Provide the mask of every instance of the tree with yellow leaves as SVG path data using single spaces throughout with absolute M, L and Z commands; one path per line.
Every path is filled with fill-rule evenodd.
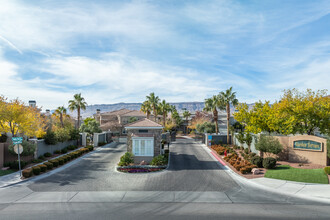
M 324 134 L 330 134 L 330 97 L 327 95 L 326 90 L 313 91 L 307 88 L 306 92 L 301 92 L 296 89 L 285 90 L 281 100 L 270 105 L 268 100 L 264 104 L 260 101 L 256 103 L 250 111 L 246 104 L 241 104 L 237 107 L 237 111 L 234 115 L 235 119 L 246 126 L 246 131 L 254 133 L 259 133 L 263 131 L 272 132 L 276 132 L 282 134 L 298 134 L 296 133 L 313 135 L 317 129 Z
M 33 107 L 25 106 L 23 102 L 17 99 L 12 100 L 8 102 L 5 97 L 1 96 L 0 101 L 0 132 L 10 132 L 13 137 L 20 135 L 35 136 L 38 130 L 42 129 L 44 125 L 44 121 L 42 118 L 38 109 Z

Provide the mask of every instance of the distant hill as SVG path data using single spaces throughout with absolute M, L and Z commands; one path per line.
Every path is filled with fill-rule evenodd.
M 136 110 L 140 110 L 141 106 L 142 103 L 117 103 L 115 104 L 98 104 L 87 106 L 86 110 L 82 111 L 81 114 L 83 118 L 89 117 L 96 113 L 96 109 L 100 109 L 102 114 L 102 112 L 108 112 L 117 110 L 122 109 Z M 185 111 L 183 110 L 187 110 L 191 112 L 200 111 L 204 108 L 204 102 L 180 102 L 176 103 L 170 103 L 170 104 L 175 106 L 179 113 Z M 78 114 L 74 111 L 69 113 L 74 117 Z
M 140 110 L 141 106 L 142 103 L 118 103 L 114 104 L 99 104 L 91 105 L 87 106 L 86 110 L 82 111 L 81 114 L 83 118 L 91 117 L 94 113 L 95 114 L 97 109 L 101 109 L 101 113 L 104 112 L 108 112 L 117 110 L 122 109 L 136 110 Z M 170 103 L 170 104 L 175 106 L 179 113 L 181 113 L 186 110 L 193 113 L 197 111 L 202 111 L 204 107 L 204 102 L 179 102 L 175 103 Z M 76 111 L 72 112 L 68 111 L 71 116 L 76 117 L 77 115 Z M 255 104 L 248 104 L 249 108 L 250 108 Z M 234 110 L 233 106 L 231 106 L 231 112 L 235 111 Z

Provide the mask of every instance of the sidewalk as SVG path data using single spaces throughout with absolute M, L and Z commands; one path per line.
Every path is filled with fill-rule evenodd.
M 274 192 L 301 197 L 302 198 L 316 200 L 322 202 L 326 202 L 330 203 L 330 184 L 318 184 L 297 182 L 282 180 L 267 178 L 264 177 L 260 178 L 251 179 L 247 179 L 237 174 L 227 166 L 221 158 L 216 155 L 212 154 L 212 151 L 204 144 L 200 144 L 209 154 L 214 160 L 219 162 L 220 164 L 231 177 L 240 182 L 244 184 L 254 185 L 256 187 L 260 187 Z
M 21 179 L 19 171 L 6 175 L 0 177 L 0 188 L 3 188 L 17 184 L 29 181 L 35 181 L 46 177 L 63 170 L 70 166 L 74 165 L 80 161 L 88 155 L 92 154 L 97 151 L 104 147 L 110 147 L 117 144 L 117 142 L 113 142 L 108 144 L 101 147 L 97 147 L 94 151 L 88 153 L 60 167 L 53 170 L 47 172 L 38 176 L 34 176 L 27 179 Z M 63 156 L 65 154 L 52 158 L 53 159 Z

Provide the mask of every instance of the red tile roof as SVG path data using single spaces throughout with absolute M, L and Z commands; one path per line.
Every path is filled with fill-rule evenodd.
M 163 126 L 149 119 L 145 118 L 143 119 L 142 119 L 132 123 L 126 125 L 125 128 L 136 127 L 152 127 L 163 128 Z

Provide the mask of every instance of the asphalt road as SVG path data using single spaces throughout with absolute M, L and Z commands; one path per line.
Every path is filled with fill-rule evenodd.
M 126 150 L 126 146 L 122 144 L 112 147 L 105 147 L 64 170 L 35 182 L 28 183 L 0 191 L 0 219 L 151 219 L 330 219 L 330 209 L 328 205 L 263 190 L 253 186 L 236 181 L 221 168 L 198 143 L 184 139 L 178 139 L 171 147 L 170 165 L 167 171 L 148 174 L 127 174 L 115 172 L 115 166 L 121 156 Z
M 117 172 L 114 169 L 120 158 L 126 151 L 126 144 L 121 144 L 111 148 L 105 148 L 93 154 L 79 163 L 74 165 L 63 171 L 41 180 L 28 187 L 34 191 L 44 192 L 53 191 L 220 191 L 224 192 L 238 187 L 234 180 L 223 170 L 210 157 L 199 145 L 189 140 L 179 140 L 171 146 L 170 165 L 168 171 L 148 174 L 125 174 Z

